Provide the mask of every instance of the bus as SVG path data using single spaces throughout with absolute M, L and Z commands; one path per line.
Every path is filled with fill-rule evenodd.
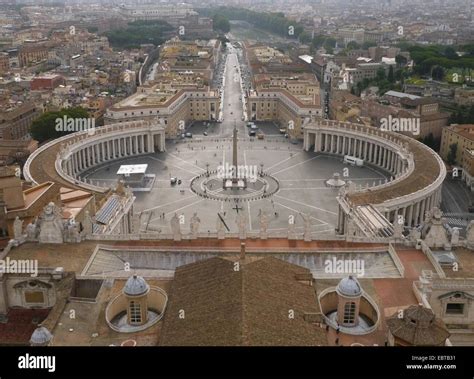
M 344 163 L 353 165 L 354 166 L 363 166 L 364 162 L 363 160 L 352 156 L 346 155 L 344 157 Z

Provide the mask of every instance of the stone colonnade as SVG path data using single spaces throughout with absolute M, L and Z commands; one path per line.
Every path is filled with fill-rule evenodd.
M 418 175 L 423 171 L 423 167 L 415 167 L 413 156 L 405 147 L 403 137 L 395 137 L 364 126 L 346 123 L 340 123 L 332 121 L 324 121 L 306 126 L 304 136 L 304 150 L 343 156 L 347 155 L 364 160 L 364 164 L 369 164 L 377 167 L 391 174 L 393 180 L 378 186 L 369 189 L 375 194 L 378 188 L 394 185 L 396 180 L 400 186 L 404 180 L 412 175 Z M 425 146 L 427 156 L 432 155 L 437 160 L 439 167 L 439 174 L 433 183 L 423 189 L 415 189 L 412 194 L 399 196 L 395 188 L 392 196 L 380 204 L 372 204 L 392 223 L 402 221 L 405 226 L 414 226 L 423 222 L 425 213 L 436 207 L 440 207 L 441 199 L 441 189 L 446 171 L 441 159 L 433 152 Z M 345 215 L 340 214 L 345 211 L 340 209 L 339 219 L 340 224 Z
M 154 153 L 154 152 L 165 151 L 165 136 L 164 129 L 156 132 L 131 130 L 130 134 L 124 133 L 102 133 L 95 136 L 89 136 L 84 140 L 72 145 L 70 153 L 67 158 L 62 160 L 62 168 L 68 176 L 74 177 L 87 170 L 93 167 L 110 161 L 138 155 Z

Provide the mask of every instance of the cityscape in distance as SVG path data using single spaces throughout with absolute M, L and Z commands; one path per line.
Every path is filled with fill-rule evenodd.
M 7 348 L 35 346 L 145 347 L 194 346 L 303 346 L 315 348 L 371 346 L 383 350 L 392 347 L 442 347 L 446 356 L 459 347 L 474 347 L 474 0 L 292 0 L 164 0 L 0 0 L 0 346 Z M 440 370 L 456 371 L 456 360 L 445 359 Z

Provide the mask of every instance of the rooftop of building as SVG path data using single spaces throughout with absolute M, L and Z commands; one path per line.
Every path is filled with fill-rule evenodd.
M 466 279 L 474 279 L 474 261 L 472 258 L 473 254 L 472 251 L 462 247 L 457 248 L 453 249 L 453 253 L 456 258 L 458 264 L 457 266 L 449 265 L 443 265 L 442 267 L 445 274 L 447 278 Z M 455 267 L 455 269 L 452 268 Z
M 291 345 L 304 346 L 326 345 L 326 331 L 305 320 L 305 313 L 317 313 L 319 309 L 315 296 L 314 289 L 310 284 L 298 281 L 298 275 L 310 274 L 308 270 L 274 258 L 268 257 L 246 264 L 242 264 L 237 272 L 233 262 L 220 258 L 215 258 L 183 266 L 177 269 L 170 291 L 170 297 L 159 344 L 164 345 L 250 346 L 269 345 L 287 346 Z M 186 309 L 186 315 L 183 320 L 176 317 L 180 309 Z M 290 310 L 294 310 L 294 318 L 288 316 Z
M 462 125 L 456 124 L 452 124 L 443 128 L 459 135 L 464 138 L 471 140 L 473 140 L 474 138 L 474 124 L 460 124 Z
M 26 102 L 19 101 L 15 102 L 10 102 L 4 105 L 0 110 L 0 115 L 1 119 L 8 121 L 24 113 L 35 109 L 35 104 L 31 102 Z
M 149 91 L 143 92 L 144 93 L 138 92 L 115 104 L 109 108 L 110 112 L 138 108 L 144 108 L 167 107 L 182 95 L 187 92 L 199 92 L 205 94 L 208 96 L 218 96 L 217 92 L 213 90 L 209 90 L 208 87 L 198 88 L 190 88 L 170 89 L 158 88 L 154 86 L 153 92 Z
M 280 73 L 258 73 L 253 76 L 253 79 L 256 85 L 263 84 L 269 84 L 272 82 L 279 81 L 287 83 L 302 83 L 310 85 L 318 85 L 319 83 L 315 75 L 311 73 L 305 72 L 282 72 Z
M 254 96 L 258 97 L 260 93 L 261 94 L 269 93 L 274 92 L 279 92 L 291 100 L 296 104 L 301 107 L 314 108 L 314 107 L 321 108 L 320 96 L 319 94 L 307 95 L 301 95 L 293 94 L 285 88 L 271 87 L 273 88 L 261 88 L 255 91 L 250 91 L 250 96 Z
M 6 322 L 0 322 L 0 346 L 3 345 L 29 345 L 29 341 L 32 334 L 39 324 L 48 316 L 50 309 L 28 309 L 12 308 L 8 310 Z
M 41 75 L 40 75 L 33 78 L 33 80 L 49 80 L 53 79 L 62 78 L 62 75 L 51 73 L 46 73 Z
M 403 317 L 399 317 L 396 313 L 386 321 L 389 329 L 394 336 L 411 345 L 418 346 L 434 346 L 442 344 L 450 335 L 443 321 L 435 316 L 432 310 L 419 305 L 412 305 L 403 311 Z
M 345 249 L 355 251 L 381 244 L 351 243 L 339 241 L 289 241 L 285 239 L 253 240 L 245 241 L 248 253 L 235 272 L 235 262 L 239 260 L 240 239 L 229 238 L 224 240 L 208 239 L 173 241 L 169 240 L 153 241 L 85 241 L 78 244 L 69 244 L 66 250 L 62 245 L 27 243 L 13 249 L 9 254 L 10 259 L 38 259 L 40 267 L 64 267 L 65 271 L 81 273 L 99 242 L 116 248 L 139 247 L 164 249 L 175 251 L 218 249 L 235 252 L 234 259 L 217 257 L 182 266 L 177 269 L 174 278 L 164 279 L 148 276 L 146 280 L 150 286 L 158 286 L 167 292 L 169 299 L 164 321 L 142 332 L 125 335 L 114 332 L 107 326 L 104 316 L 105 308 L 109 301 L 123 290 L 127 279 L 106 279 L 94 302 L 67 301 L 71 295 L 71 288 L 65 285 L 60 295 L 62 303 L 52 310 L 44 324 L 54 335 L 54 345 L 118 345 L 131 338 L 141 345 L 334 345 L 335 338 L 339 338 L 339 345 L 347 346 L 355 342 L 367 345 L 383 345 L 386 339 L 386 318 L 419 302 L 413 292 L 413 281 L 417 280 L 424 270 L 435 271 L 428 258 L 421 250 L 395 245 L 396 252 L 405 270 L 405 277 L 396 278 L 358 279 L 360 286 L 378 305 L 381 315 L 381 323 L 375 332 L 366 336 L 336 335 L 332 330 L 328 332 L 309 322 L 312 317 L 304 318 L 319 313 L 318 294 L 329 287 L 336 287 L 340 279 L 318 279 L 311 283 L 309 270 L 273 257 L 252 257 L 251 251 L 258 250 L 265 251 L 282 249 L 294 252 L 320 249 L 325 251 Z M 179 320 L 176 316 L 180 309 L 185 309 L 185 318 Z M 69 309 L 76 310 L 76 320 L 69 319 Z M 35 328 L 34 324 L 23 338 L 26 342 Z M 295 319 L 288 318 L 289 310 L 294 310 Z
M 409 94 L 402 92 L 392 90 L 385 92 L 384 96 L 388 96 L 400 98 L 400 99 L 404 98 L 408 98 L 414 100 L 422 98 L 419 96 Z
M 40 198 L 55 185 L 51 182 L 46 182 L 31 188 L 26 189 L 23 193 L 24 203 L 24 207 L 18 208 L 8 208 L 8 211 L 16 211 L 28 209 L 36 200 Z
M 440 164 L 434 152 L 424 145 L 413 139 L 405 137 L 404 142 L 407 144 L 409 152 L 413 153 L 414 167 L 414 171 L 404 179 L 389 186 L 372 190 L 365 192 L 350 194 L 349 198 L 354 205 L 379 204 L 389 200 L 411 194 L 428 186 L 434 182 L 440 174 Z
M 158 323 L 143 331 L 131 333 L 118 333 L 111 329 L 107 324 L 105 317 L 105 310 L 110 301 L 122 292 L 126 284 L 126 279 L 115 279 L 103 283 L 93 302 L 89 301 L 77 301 L 74 299 L 69 299 L 56 321 L 54 325 L 50 326 L 54 337 L 53 346 L 119 346 L 124 342 L 128 340 L 133 340 L 140 346 L 156 346 L 160 335 L 162 323 Z M 170 281 L 164 280 L 147 279 L 147 284 L 161 288 L 167 292 L 169 291 Z M 72 320 L 69 316 L 71 310 L 75 311 L 76 318 Z

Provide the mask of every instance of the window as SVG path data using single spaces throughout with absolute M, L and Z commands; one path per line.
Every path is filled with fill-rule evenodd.
M 458 315 L 462 315 L 464 312 L 464 304 L 460 303 L 448 303 L 446 306 L 446 314 Z
M 44 304 L 44 295 L 43 291 L 25 291 L 24 294 L 25 302 L 31 304 Z
M 142 322 L 141 313 L 141 309 L 140 304 L 134 301 L 131 301 L 129 305 L 130 317 L 130 323 L 133 324 L 139 324 Z
M 351 324 L 355 322 L 355 312 L 356 304 L 353 302 L 349 302 L 345 304 L 344 309 L 344 316 L 343 323 L 346 324 Z

